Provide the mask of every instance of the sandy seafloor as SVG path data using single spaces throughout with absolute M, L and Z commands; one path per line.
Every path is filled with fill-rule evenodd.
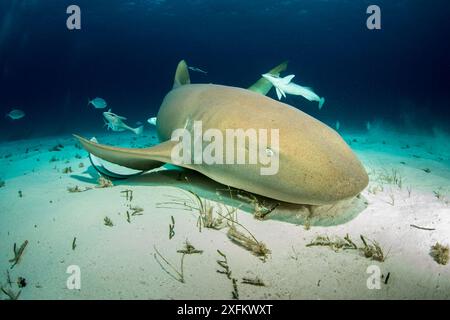
M 232 274 L 237 280 L 240 299 L 417 299 L 450 299 L 450 265 L 438 265 L 430 255 L 430 248 L 437 242 L 450 245 L 450 153 L 447 140 L 379 132 L 375 134 L 344 134 L 370 174 L 370 186 L 361 194 L 367 207 L 355 216 L 335 225 L 312 221 L 309 230 L 298 221 L 256 220 L 249 210 L 238 210 L 238 220 L 272 251 L 265 262 L 227 238 L 227 230 L 197 229 L 198 214 L 178 208 L 161 208 L 172 196 L 189 197 L 181 188 L 193 190 L 213 202 L 222 200 L 223 187 L 195 173 L 186 172 L 189 183 L 182 179 L 177 171 L 165 170 L 118 182 L 112 188 L 94 189 L 79 193 L 69 193 L 67 187 L 95 187 L 98 176 L 90 165 L 86 152 L 77 148 L 75 140 L 70 135 L 31 140 L 16 141 L 0 144 L 0 177 L 6 184 L 0 188 L 0 284 L 8 289 L 6 269 L 14 282 L 19 277 L 26 278 L 27 285 L 21 292 L 20 299 L 232 299 L 232 283 L 226 276 L 217 272 L 218 249 L 227 255 Z M 327 247 L 305 247 L 319 235 L 344 237 L 347 233 L 358 245 L 360 235 L 378 242 L 388 256 L 384 262 L 371 261 L 355 250 L 334 251 Z M 163 270 L 154 257 L 155 248 L 179 269 L 181 255 L 176 250 L 182 249 L 186 240 L 204 253 L 185 256 L 184 262 L 184 283 L 176 281 Z M 100 142 L 125 146 L 148 146 L 156 137 L 148 131 L 143 137 L 135 138 L 132 134 L 104 132 L 96 135 Z M 377 264 L 384 276 L 380 289 L 367 289 L 367 267 Z M 81 272 L 81 290 L 68 290 L 66 268 L 71 265 L 79 265 Z M 132 205 L 144 208 L 143 216 L 133 216 L 128 223 L 126 213 L 129 203 L 121 192 L 127 189 L 133 190 Z M 29 241 L 19 264 L 10 269 L 14 243 L 20 244 Z M 384 181 L 382 175 L 396 170 L 403 181 L 401 187 Z M 267 286 L 261 287 L 240 283 L 243 277 L 259 277 Z M 175 221 L 175 236 L 169 241 L 169 227 L 172 215 Z M 113 221 L 114 227 L 104 226 L 106 215 Z M 65 146 L 59 151 L 48 151 L 57 144 Z M 235 205 L 250 205 L 242 200 L 233 199 Z M 410 224 L 433 229 L 425 230 L 414 228 Z M 66 174 L 62 170 L 70 166 L 73 172 Z M 77 237 L 76 248 L 72 249 L 73 237 Z M 13 283 L 12 290 L 17 293 L 18 286 Z M 388 283 L 383 283 L 389 273 Z

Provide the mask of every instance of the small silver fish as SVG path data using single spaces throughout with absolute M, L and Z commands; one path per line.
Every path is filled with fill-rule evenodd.
M 25 117 L 25 112 L 21 110 L 17 109 L 13 109 L 13 110 L 9 112 L 6 116 L 9 117 L 13 120 L 18 120 L 24 117 Z
M 151 117 L 153 118 L 150 118 L 147 120 L 149 124 L 156 126 L 157 118 L 155 117 Z
M 339 130 L 340 128 L 340 122 L 338 121 L 336 121 L 336 130 Z
M 88 98 L 88 105 L 92 104 L 96 109 L 103 109 L 107 107 L 107 102 L 103 99 L 98 97 L 90 101 Z
M 207 74 L 208 72 L 203 70 L 199 68 L 193 67 L 188 67 L 188 69 L 194 72 L 198 72 L 200 73 Z

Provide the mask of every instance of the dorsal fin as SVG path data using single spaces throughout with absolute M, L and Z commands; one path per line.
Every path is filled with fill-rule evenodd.
M 289 84 L 295 76 L 296 75 L 289 75 L 285 77 L 282 79 L 282 82 L 285 84 Z
M 272 87 L 272 83 L 268 81 L 268 80 L 264 78 L 260 78 L 257 82 L 247 89 L 264 95 L 265 95 L 269 92 Z M 279 76 L 281 72 L 285 71 L 287 67 L 289 61 L 285 61 L 268 72 L 270 74 L 274 76 Z
M 178 88 L 178 87 L 183 85 L 190 84 L 190 78 L 188 68 L 188 66 L 185 60 L 181 60 L 178 65 L 176 71 L 174 82 L 173 89 Z

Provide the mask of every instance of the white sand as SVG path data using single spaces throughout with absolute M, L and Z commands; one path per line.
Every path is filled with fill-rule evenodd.
M 233 277 L 239 280 L 238 287 L 241 299 L 395 299 L 446 299 L 450 298 L 450 265 L 438 265 L 430 255 L 430 247 L 437 242 L 450 245 L 450 153 L 447 144 L 438 149 L 423 138 L 393 135 L 383 144 L 380 136 L 344 136 L 352 145 L 370 173 L 371 182 L 360 201 L 368 201 L 367 207 L 349 222 L 332 226 L 312 226 L 308 231 L 304 226 L 275 220 L 258 221 L 248 212 L 238 211 L 238 220 L 272 251 L 266 263 L 227 239 L 226 229 L 219 231 L 204 229 L 199 233 L 196 213 L 178 209 L 157 208 L 159 203 L 170 201 L 169 195 L 188 197 L 179 187 L 191 187 L 211 200 L 221 200 L 214 189 L 222 187 L 194 173 L 187 173 L 190 184 L 177 180 L 177 172 L 162 171 L 118 183 L 112 188 L 91 190 L 81 193 L 68 193 L 67 186 L 94 187 L 98 178 L 90 167 L 85 151 L 75 148 L 75 142 L 70 136 L 5 143 L 0 145 L 0 177 L 6 184 L 0 190 L 0 284 L 7 288 L 6 271 L 12 265 L 7 261 L 13 257 L 13 244 L 29 241 L 20 263 L 9 272 L 13 280 L 20 276 L 27 279 L 28 285 L 22 289 L 20 299 L 231 299 L 232 283 L 225 275 L 217 273 L 218 248 L 227 255 Z M 326 247 L 306 247 L 316 236 L 323 235 L 344 237 L 348 233 L 358 245 L 361 234 L 378 242 L 388 255 L 385 263 L 371 261 L 355 250 L 335 252 Z M 181 249 L 186 239 L 204 254 L 186 255 L 184 262 L 185 284 L 178 282 L 164 272 L 154 258 L 154 246 L 179 269 L 181 255 L 175 251 Z M 365 284 L 369 276 L 366 272 L 369 265 L 378 265 L 384 275 L 390 274 L 388 284 L 381 283 L 381 290 L 369 290 Z M 130 141 L 137 145 L 148 144 L 149 135 L 134 141 L 130 133 L 98 135 L 100 142 L 125 145 Z M 66 289 L 66 270 L 69 265 L 78 265 L 81 269 L 81 290 Z M 131 217 L 131 224 L 126 219 L 127 201 L 120 192 L 127 189 L 133 190 L 132 205 L 143 207 L 143 216 Z M 402 177 L 402 188 L 382 182 L 379 173 L 396 169 Z M 240 283 L 242 277 L 260 277 L 266 284 L 265 288 Z M 172 215 L 175 220 L 175 237 L 169 241 L 169 226 Z M 59 143 L 65 146 L 61 151 L 51 153 L 48 149 Z M 112 219 L 114 226 L 109 228 L 102 223 L 106 215 Z M 411 224 L 436 229 L 429 231 L 412 228 Z M 72 174 L 63 174 L 62 169 L 71 166 Z M 439 191 L 444 197 L 438 200 L 433 191 Z M 77 248 L 72 251 L 72 241 L 76 237 Z M 60 161 L 48 162 L 54 155 Z M 19 189 L 24 194 L 21 199 L 18 194 Z M 384 190 L 375 192 L 381 185 Z M 74 158 L 78 153 L 83 159 Z M 430 168 L 430 173 L 421 170 Z

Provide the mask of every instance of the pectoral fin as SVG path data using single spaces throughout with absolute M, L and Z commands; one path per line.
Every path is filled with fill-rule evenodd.
M 288 84 L 290 83 L 295 76 L 296 75 L 289 75 L 285 77 L 282 80 L 283 83 L 287 85 Z
M 276 87 L 276 91 L 278 99 L 281 100 L 282 97 L 285 97 L 286 99 L 286 94 L 280 89 Z

